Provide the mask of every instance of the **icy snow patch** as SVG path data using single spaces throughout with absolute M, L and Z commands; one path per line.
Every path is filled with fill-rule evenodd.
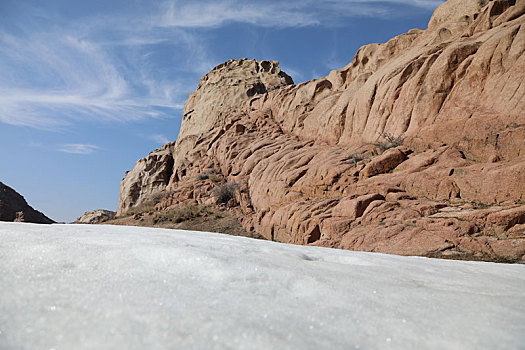
M 426 259 L 288 245 L 209 233 L 130 227 L 84 225 L 44 225 L 0 223 L 0 349 L 154 349 L 177 348 L 208 349 L 523 349 L 525 342 L 525 266 Z

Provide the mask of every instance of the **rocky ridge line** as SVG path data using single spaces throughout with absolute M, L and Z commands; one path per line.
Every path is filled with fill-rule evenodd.
M 239 60 L 228 61 L 205 76 L 186 104 L 184 121 L 177 142 L 168 144 L 138 162 L 122 181 L 118 215 L 156 196 L 164 197 L 154 210 L 163 210 L 189 202 L 210 203 L 214 201 L 213 192 L 227 182 L 238 184 L 239 188 L 229 206 L 240 218 L 245 228 L 276 241 L 388 253 L 508 261 L 525 260 L 525 246 L 525 93 L 525 1 L 449 0 L 436 10 L 426 30 L 412 30 L 383 44 L 372 44 L 361 48 L 352 62 L 341 70 L 331 72 L 327 77 L 294 86 L 276 63 Z
M 19 222 L 39 223 L 44 224 L 50 224 L 55 222 L 44 215 L 44 214 L 32 208 L 20 194 L 10 187 L 0 182 L 0 221 Z

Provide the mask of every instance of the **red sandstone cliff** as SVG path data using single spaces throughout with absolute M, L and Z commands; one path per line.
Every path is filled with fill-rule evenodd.
M 238 184 L 234 210 L 246 229 L 276 241 L 390 253 L 498 260 L 524 260 L 525 249 L 525 0 L 449 0 L 436 10 L 426 30 L 412 30 L 383 44 L 372 44 L 361 48 L 351 63 L 341 70 L 333 71 L 326 77 L 297 85 L 272 61 L 231 60 L 217 67 L 205 76 L 186 103 L 183 122 L 178 139 L 140 160 L 122 181 L 118 215 L 154 196 L 166 197 L 155 207 L 160 211 L 188 202 L 209 203 L 214 201 L 212 193 L 226 181 Z

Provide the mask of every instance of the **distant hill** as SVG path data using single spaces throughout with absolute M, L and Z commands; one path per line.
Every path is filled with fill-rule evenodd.
M 20 194 L 10 187 L 0 182 L 0 221 L 23 222 L 50 224 L 55 222 L 39 211 L 32 208 Z

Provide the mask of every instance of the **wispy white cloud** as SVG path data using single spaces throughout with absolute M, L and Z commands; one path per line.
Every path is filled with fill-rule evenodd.
M 177 111 L 183 108 L 183 103 L 189 90 L 179 81 L 169 81 L 158 79 L 145 69 L 146 64 L 125 69 L 127 63 L 121 55 L 116 54 L 112 46 L 106 46 L 63 30 L 45 32 L 31 31 L 16 35 L 0 30 L 0 74 L 3 78 L 0 82 L 0 122 L 16 125 L 21 125 L 47 129 L 54 129 L 77 120 L 128 121 L 151 117 L 153 111 L 158 116 L 167 110 Z
M 304 78 L 304 74 L 298 69 L 285 65 L 281 65 L 281 70 L 291 76 L 294 81 L 295 82 L 300 81 Z
M 386 17 L 397 13 L 391 5 L 405 5 L 417 8 L 432 9 L 442 4 L 445 0 L 290 0 L 285 2 L 273 0 L 262 3 L 237 0 L 205 1 L 194 1 L 190 2 L 175 0 L 167 2 L 165 13 L 160 21 L 161 26 L 169 27 L 192 28 L 217 27 L 232 22 L 247 23 L 267 27 L 296 27 L 316 25 L 330 26 L 337 25 L 343 19 L 355 17 Z
M 57 150 L 65 153 L 86 155 L 91 154 L 95 152 L 101 148 L 97 146 L 89 144 L 64 144 Z
M 150 135 L 145 135 L 146 137 L 147 138 L 153 141 L 158 144 L 163 145 L 167 143 L 171 142 L 165 135 L 161 134 L 152 134 Z
M 185 27 L 217 27 L 225 23 L 232 22 L 241 22 L 265 26 L 288 27 L 310 25 L 319 23 L 317 19 L 310 14 L 297 11 L 295 13 L 289 5 L 276 3 L 268 4 L 246 3 L 238 1 L 191 2 L 191 3 L 178 1 L 170 3 L 163 19 L 160 23 L 162 26 Z
M 165 0 L 158 5 L 148 5 L 149 13 L 124 12 L 85 16 L 73 21 L 58 13 L 49 13 L 46 9 L 28 5 L 23 12 L 34 11 L 17 27 L 0 24 L 0 122 L 46 129 L 60 128 L 80 120 L 126 122 L 146 118 L 166 117 L 180 114 L 184 102 L 198 82 L 198 78 L 218 63 L 204 31 L 197 29 L 219 27 L 232 22 L 245 23 L 265 27 L 335 26 L 352 17 L 387 17 L 395 13 L 398 5 L 429 9 L 442 4 L 442 0 L 291 0 L 287 1 L 267 0 L 263 2 L 234 0 L 198 1 Z M 299 80 L 305 73 L 289 71 Z M 31 22 L 27 18 L 39 18 Z

